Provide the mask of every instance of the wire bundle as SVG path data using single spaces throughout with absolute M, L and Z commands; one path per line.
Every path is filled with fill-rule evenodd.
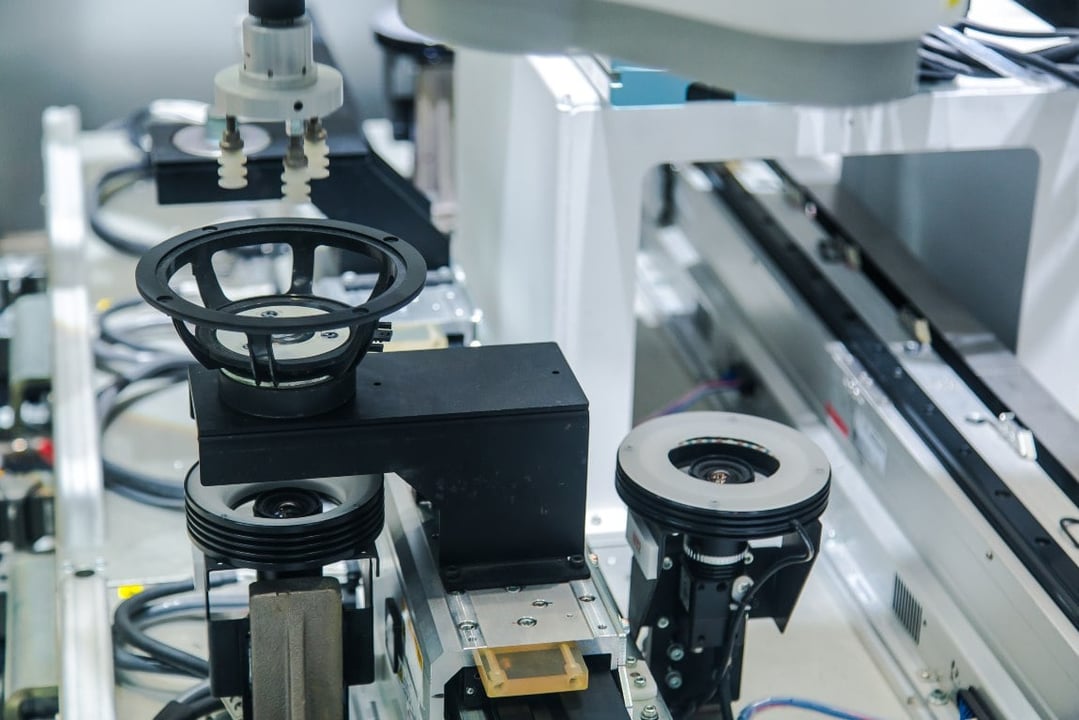
M 203 680 L 169 703 L 155 716 L 155 720 L 195 720 L 222 709 L 223 705 L 219 699 L 212 697 L 208 683 L 209 667 L 206 660 L 150 636 L 147 631 L 150 627 L 171 621 L 202 615 L 206 611 L 202 597 L 179 599 L 174 597 L 193 592 L 195 588 L 192 580 L 161 584 L 145 590 L 122 602 L 116 609 L 113 628 L 114 658 L 117 669 L 130 671 L 187 676 Z M 223 574 L 210 579 L 211 588 L 237 582 L 235 574 Z M 215 607 L 232 607 L 228 604 L 216 604 Z
M 686 411 L 705 398 L 714 394 L 726 391 L 737 390 L 742 387 L 742 382 L 737 378 L 705 381 L 695 386 L 683 395 L 647 416 L 644 420 L 648 420 L 661 416 Z
M 1065 41 L 1052 47 L 1026 52 L 1021 51 L 996 42 L 964 34 L 962 43 L 945 30 L 936 30 L 923 37 L 919 51 L 920 63 L 919 77 L 925 82 L 948 81 L 959 75 L 973 77 L 1000 77 L 1004 74 L 988 67 L 978 53 L 971 52 L 970 43 L 976 43 L 983 48 L 1025 69 L 1054 77 L 1071 86 L 1079 87 L 1079 66 L 1075 63 L 1079 55 L 1079 29 L 1057 28 L 1047 32 L 1014 30 L 987 26 L 964 19 L 955 28 L 961 32 L 971 31 L 985 35 L 1004 38 Z
M 145 381 L 158 379 L 166 383 L 157 389 L 186 379 L 188 369 L 192 363 L 191 359 L 161 354 L 153 360 L 136 364 L 132 370 L 120 372 L 98 393 L 98 409 L 102 435 L 121 413 L 123 406 L 119 400 L 122 392 L 131 385 Z M 144 504 L 169 509 L 178 510 L 184 508 L 184 489 L 182 483 L 156 478 L 103 457 L 103 468 L 106 487 L 120 495 Z

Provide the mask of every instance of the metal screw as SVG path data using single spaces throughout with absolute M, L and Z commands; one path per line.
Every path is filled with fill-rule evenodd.
M 668 649 L 667 654 L 669 659 L 676 662 L 682 660 L 685 655 L 685 651 L 682 645 L 678 644 L 673 644 Z
M 670 624 L 670 620 L 664 616 L 657 619 L 657 627 L 661 629 L 666 629 Z
M 457 626 L 459 630 L 465 631 L 469 631 L 474 630 L 478 627 L 477 623 L 470 621 L 461 621 Z
M 752 587 L 754 583 L 750 577 L 746 576 L 740 576 L 735 579 L 732 585 L 732 598 L 739 602 L 742 600 Z
M 920 353 L 922 346 L 918 341 L 911 340 L 905 342 L 903 346 L 904 352 L 909 355 L 915 355 Z
M 473 687 L 466 687 L 465 692 L 466 696 L 474 696 L 476 693 L 476 689 Z
M 939 688 L 931 691 L 928 696 L 928 700 L 931 704 L 940 706 L 948 704 L 949 700 L 948 694 Z
M 709 481 L 718 484 L 725 484 L 730 476 L 729 472 L 725 470 L 714 470 L 709 472 L 707 477 Z
M 578 598 L 579 601 L 588 603 L 589 602 L 594 602 L 596 598 L 592 595 L 583 595 Z
M 978 425 L 987 422 L 987 417 L 981 413 L 976 411 L 968 413 L 965 417 L 965 421 L 970 424 Z
M 517 625 L 524 627 L 533 627 L 537 624 L 537 620 L 534 618 L 529 616 L 520 617 L 517 621 Z
M 634 678 L 633 683 L 636 687 L 641 688 L 645 687 L 648 683 L 647 678 L 641 676 L 637 676 L 639 677 Z
M 677 689 L 681 687 L 683 683 L 683 679 L 680 673 L 676 671 L 671 671 L 665 676 L 665 681 L 668 687 L 672 689 Z
M 543 599 L 537 599 L 532 602 L 533 607 L 546 607 L 550 606 L 553 602 Z
M 335 339 L 340 335 L 335 331 L 326 331 L 321 333 L 321 337 L 328 339 Z
M 666 570 L 670 570 L 673 566 L 673 562 L 670 557 L 665 556 L 662 561 L 662 569 L 666 571 Z
M 521 588 L 518 586 L 512 585 L 514 586 L 507 586 L 506 588 L 506 592 L 509 593 L 516 593 L 520 592 Z
M 635 667 L 638 661 L 637 657 L 633 656 L 627 656 L 625 664 L 626 664 L 626 667 Z
M 659 714 L 657 707 L 651 703 L 643 707 L 640 716 L 640 720 L 658 720 Z
M 928 680 L 931 679 L 932 675 L 931 671 L 928 669 L 922 669 L 919 673 L 919 677 L 924 680 Z
M 274 310 L 265 310 L 261 312 L 261 317 L 278 317 L 278 312 Z

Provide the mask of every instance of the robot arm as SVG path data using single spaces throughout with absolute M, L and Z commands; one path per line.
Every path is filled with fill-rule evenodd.
M 913 0 L 905 2 L 842 0 L 762 0 L 754 3 L 735 0 L 479 0 L 400 0 L 402 18 L 411 28 L 453 43 L 495 51 L 537 53 L 596 52 L 655 66 L 722 88 L 760 98 L 830 104 L 874 102 L 909 95 L 915 91 L 918 41 L 923 34 L 938 25 L 956 22 L 966 9 L 963 0 Z
M 241 63 L 223 69 L 215 76 L 215 108 L 226 117 L 226 126 L 220 142 L 219 183 L 222 188 L 238 189 L 246 186 L 246 158 L 237 118 L 284 122 L 289 139 L 282 176 L 282 190 L 286 199 L 302 202 L 307 200 L 310 191 L 308 180 L 327 178 L 329 161 L 325 130 L 320 119 L 343 105 L 343 80 L 338 70 L 314 61 L 312 22 L 306 12 L 304 0 L 249 0 L 249 16 L 243 20 L 243 57 Z

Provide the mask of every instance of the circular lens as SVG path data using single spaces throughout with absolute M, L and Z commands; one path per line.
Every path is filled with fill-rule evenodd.
M 749 483 L 756 479 L 756 473 L 749 463 L 734 457 L 719 455 L 707 455 L 696 460 L 686 467 L 679 468 L 689 475 L 700 480 L 720 485 Z
M 779 469 L 779 462 L 772 453 L 762 446 L 735 439 L 704 437 L 686 441 L 668 452 L 670 463 L 687 475 L 702 481 L 719 485 L 732 485 L 747 484 L 774 474 Z
M 254 503 L 253 511 L 256 517 L 274 519 L 287 519 L 305 517 L 320 514 L 323 510 L 323 500 L 317 493 L 306 489 L 275 489 L 263 493 L 257 496 Z

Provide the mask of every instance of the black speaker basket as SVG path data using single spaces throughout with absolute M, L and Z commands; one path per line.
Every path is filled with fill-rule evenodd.
M 145 300 L 171 318 L 177 332 L 200 365 L 221 371 L 221 399 L 241 412 L 270 417 L 294 417 L 325 412 L 350 400 L 354 394 L 354 368 L 368 352 L 381 351 L 392 330 L 382 318 L 411 302 L 423 288 L 427 270 L 421 254 L 406 242 L 378 230 L 348 223 L 313 219 L 271 219 L 224 223 L 184 233 L 150 250 L 141 258 L 136 271 L 137 288 Z M 215 258 L 220 252 L 237 256 L 277 253 L 279 264 L 291 258 L 284 289 L 240 297 L 225 290 Z M 320 249 L 325 247 L 336 261 L 372 267 L 377 275 L 366 301 L 355 305 L 314 292 L 316 263 Z M 193 285 L 198 297 L 183 285 Z M 359 256 L 349 263 L 348 255 Z

